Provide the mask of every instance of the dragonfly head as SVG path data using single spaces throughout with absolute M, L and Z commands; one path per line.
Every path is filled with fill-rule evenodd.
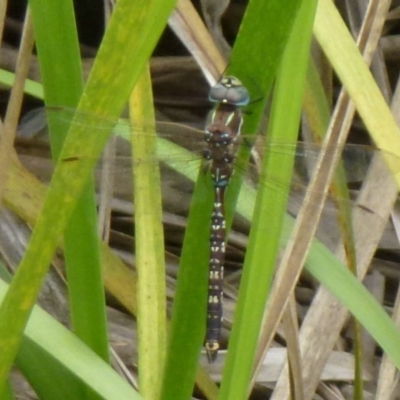
M 210 89 L 209 96 L 209 101 L 216 103 L 225 103 L 240 107 L 248 104 L 250 100 L 250 96 L 247 89 L 240 80 L 233 76 L 225 76 L 215 85 Z

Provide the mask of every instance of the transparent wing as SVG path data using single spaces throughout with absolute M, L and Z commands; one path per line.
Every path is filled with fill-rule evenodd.
M 51 170 L 49 162 L 45 159 L 49 157 L 46 135 L 46 115 L 55 118 L 67 127 L 71 123 L 90 126 L 95 118 L 96 125 L 103 126 L 108 130 L 112 126 L 113 133 L 118 136 L 116 154 L 112 173 L 117 175 L 115 195 L 125 199 L 131 198 L 132 160 L 130 155 L 131 149 L 129 138 L 132 132 L 157 136 L 157 156 L 151 159 L 141 160 L 137 162 L 162 162 L 164 174 L 163 181 L 165 196 L 164 204 L 167 210 L 175 212 L 179 209 L 184 212 L 188 209 L 188 205 L 192 188 L 191 181 L 195 180 L 202 162 L 202 153 L 205 147 L 204 132 L 189 126 L 174 123 L 162 122 L 156 124 L 156 133 L 152 124 L 132 126 L 128 120 L 120 119 L 112 120 L 84 113 L 77 113 L 74 109 L 52 107 L 45 109 L 41 109 L 25 117 L 20 126 L 20 144 L 25 150 L 19 152 L 26 153 L 22 157 L 27 158 L 27 149 L 36 154 L 36 161 L 31 161 L 30 169 L 38 169 L 38 159 L 42 158 L 43 164 L 38 175 L 48 181 Z M 296 146 L 290 144 L 280 143 L 265 144 L 263 135 L 241 135 L 237 141 L 237 145 L 254 146 L 255 153 L 261 157 L 271 154 L 285 156 L 289 154 L 295 156 L 295 167 L 291 190 L 291 211 L 294 215 L 302 200 L 315 164 L 321 150 L 320 145 L 298 142 Z M 346 178 L 350 189 L 357 190 L 364 180 L 373 156 L 382 151 L 367 145 L 346 145 L 341 156 L 346 174 Z M 246 171 L 250 187 L 257 188 L 258 167 L 259 163 L 257 155 Z M 274 190 L 282 192 L 284 187 L 271 171 L 266 184 Z M 330 197 L 327 202 L 327 208 L 336 209 L 337 198 Z M 210 191 L 213 185 L 210 180 Z M 31 140 L 32 136 L 39 140 Z M 385 154 L 390 157 L 397 156 Z M 73 162 L 73 159 L 65 161 Z

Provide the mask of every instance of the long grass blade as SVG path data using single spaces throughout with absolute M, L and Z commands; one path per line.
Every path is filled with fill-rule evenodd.
M 221 389 L 221 398 L 230 398 L 240 392 L 239 397 L 245 397 L 249 389 L 256 348 L 263 316 L 264 308 L 272 278 L 279 247 L 279 239 L 286 207 L 287 196 L 278 194 L 267 189 L 267 185 L 261 185 L 257 199 L 243 273 L 234 325 L 231 338 L 230 349 Z M 309 47 L 316 3 L 312 6 L 307 2 L 303 2 L 300 8 L 289 39 L 278 75 L 275 87 L 270 123 L 268 128 L 267 139 L 276 142 L 296 142 L 304 91 L 305 74 L 308 61 Z M 281 155 L 271 154 L 265 154 L 262 169 L 262 178 L 266 179 L 271 174 L 278 175 L 283 181 L 290 182 L 293 165 L 293 159 Z M 239 355 L 241 362 L 237 362 Z
M 138 327 L 138 341 L 139 363 L 139 385 L 142 395 L 147 399 L 158 399 L 160 394 L 166 351 L 166 304 L 164 246 L 162 219 L 160 171 L 157 163 L 139 162 L 150 158 L 155 158 L 156 148 L 156 137 L 152 133 L 145 135 L 134 131 L 132 135 L 132 152 L 135 163 L 134 174 L 135 230 L 136 265 L 138 276 L 138 311 L 137 315 Z M 133 124 L 145 121 L 155 121 L 150 75 L 147 67 L 133 92 L 130 101 L 131 119 Z
M 72 327 L 77 336 L 86 343 L 105 360 L 109 362 L 108 341 L 108 333 L 106 319 L 104 289 L 100 261 L 99 243 L 96 230 L 97 215 L 93 180 L 87 184 L 65 232 L 65 256 Z M 50 104 L 64 104 L 72 107 L 76 107 L 83 90 L 83 81 L 78 40 L 72 1 L 67 0 L 55 3 L 37 1 L 33 4 L 32 11 L 34 19 L 36 41 L 45 95 L 45 103 Z M 49 118 L 49 127 L 51 147 L 54 163 L 58 158 L 67 132 L 65 127 L 59 127 L 52 118 Z M 53 67 L 58 64 L 60 68 Z

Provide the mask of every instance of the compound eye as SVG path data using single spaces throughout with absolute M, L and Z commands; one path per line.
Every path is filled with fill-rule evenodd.
M 243 85 L 240 80 L 232 76 L 228 76 L 223 78 L 215 85 L 210 89 L 209 96 L 209 100 L 213 102 L 221 102 L 230 104 L 236 106 L 244 106 L 248 104 L 250 100 L 250 96 L 248 90 Z

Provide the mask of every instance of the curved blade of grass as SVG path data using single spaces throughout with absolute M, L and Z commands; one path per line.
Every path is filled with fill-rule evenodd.
M 389 356 L 397 367 L 400 368 L 400 332 L 386 312 L 367 289 L 363 286 L 351 272 L 339 265 L 341 265 L 333 255 L 327 251 L 321 243 L 314 242 L 314 247 L 315 251 L 309 255 L 309 262 L 307 269 L 345 305 L 374 338 L 377 342 Z M 319 267 L 328 261 L 329 265 L 336 267 L 327 269 Z
M 132 149 L 133 159 L 137 161 L 133 170 L 134 180 L 136 267 L 138 275 L 138 311 L 137 315 L 138 331 L 139 379 L 139 385 L 142 395 L 147 399 L 157 399 L 160 393 L 166 352 L 166 309 L 164 244 L 162 217 L 160 171 L 157 163 L 148 163 L 139 161 L 155 157 L 156 149 L 156 138 L 154 134 L 145 135 L 132 131 Z M 146 67 L 131 96 L 130 103 L 130 114 L 132 122 L 140 125 L 145 121 L 154 121 L 154 133 L 155 131 L 155 119 L 149 69 Z
M 256 349 L 266 301 L 273 274 L 279 247 L 279 239 L 286 207 L 287 196 L 268 190 L 268 185 L 260 185 L 255 208 L 238 300 L 224 375 L 221 387 L 221 398 L 231 398 L 235 396 L 245 398 L 249 387 Z M 303 2 L 296 19 L 284 54 L 276 82 L 267 137 L 272 142 L 296 143 L 304 92 L 305 75 L 309 57 L 309 49 L 316 2 Z M 274 154 L 265 154 L 262 169 L 262 179 L 266 179 L 271 173 L 279 175 L 279 179 L 287 183 L 289 188 L 294 161 L 292 157 Z
M 0 363 L 0 393 L 18 348 L 22 333 L 61 233 L 64 229 L 77 202 L 77 197 L 81 192 L 107 140 L 108 133 L 103 128 L 102 135 L 94 124 L 89 128 L 84 129 L 78 125 L 71 129 L 67 138 L 60 156 L 60 160 L 73 160 L 77 162 L 59 162 L 56 167 L 51 186 L 48 192 L 42 214 L 38 221 L 26 254 L 10 287 L 0 309 L 0 349 L 2 356 Z M 110 24 L 99 51 L 80 104 L 80 109 L 96 115 L 102 115 L 115 118 L 119 115 L 129 95 L 153 49 L 171 11 L 172 2 L 160 1 L 138 1 L 133 3 L 128 0 L 119 0 L 115 9 Z M 91 165 L 82 162 L 80 157 L 93 160 Z M 119 51 L 123 43 L 124 51 Z
M 25 335 L 53 358 L 64 368 L 68 371 L 68 374 L 74 375 L 77 382 L 81 380 L 95 393 L 101 398 L 113 400 L 117 399 L 141 399 L 140 395 L 106 363 L 63 326 L 38 307 L 34 307 L 34 311 L 32 317 L 27 326 Z M 4 301 L 7 286 L 4 282 L 0 280 L 0 301 Z
M 65 233 L 65 253 L 71 321 L 74 332 L 100 356 L 106 361 L 109 362 L 108 339 L 103 282 L 101 270 L 99 243 L 96 227 L 97 220 L 96 203 L 94 193 L 94 183 L 92 179 L 86 187 L 71 218 Z M 83 90 L 83 82 L 79 46 L 75 23 L 73 5 L 70 0 L 51 2 L 37 0 L 31 5 L 35 28 L 35 37 L 45 95 L 46 104 L 64 104 L 75 108 Z M 56 126 L 53 120 L 49 119 L 51 149 L 54 162 L 58 159 L 66 134 L 66 130 Z M 58 64 L 58 68 L 53 67 Z

